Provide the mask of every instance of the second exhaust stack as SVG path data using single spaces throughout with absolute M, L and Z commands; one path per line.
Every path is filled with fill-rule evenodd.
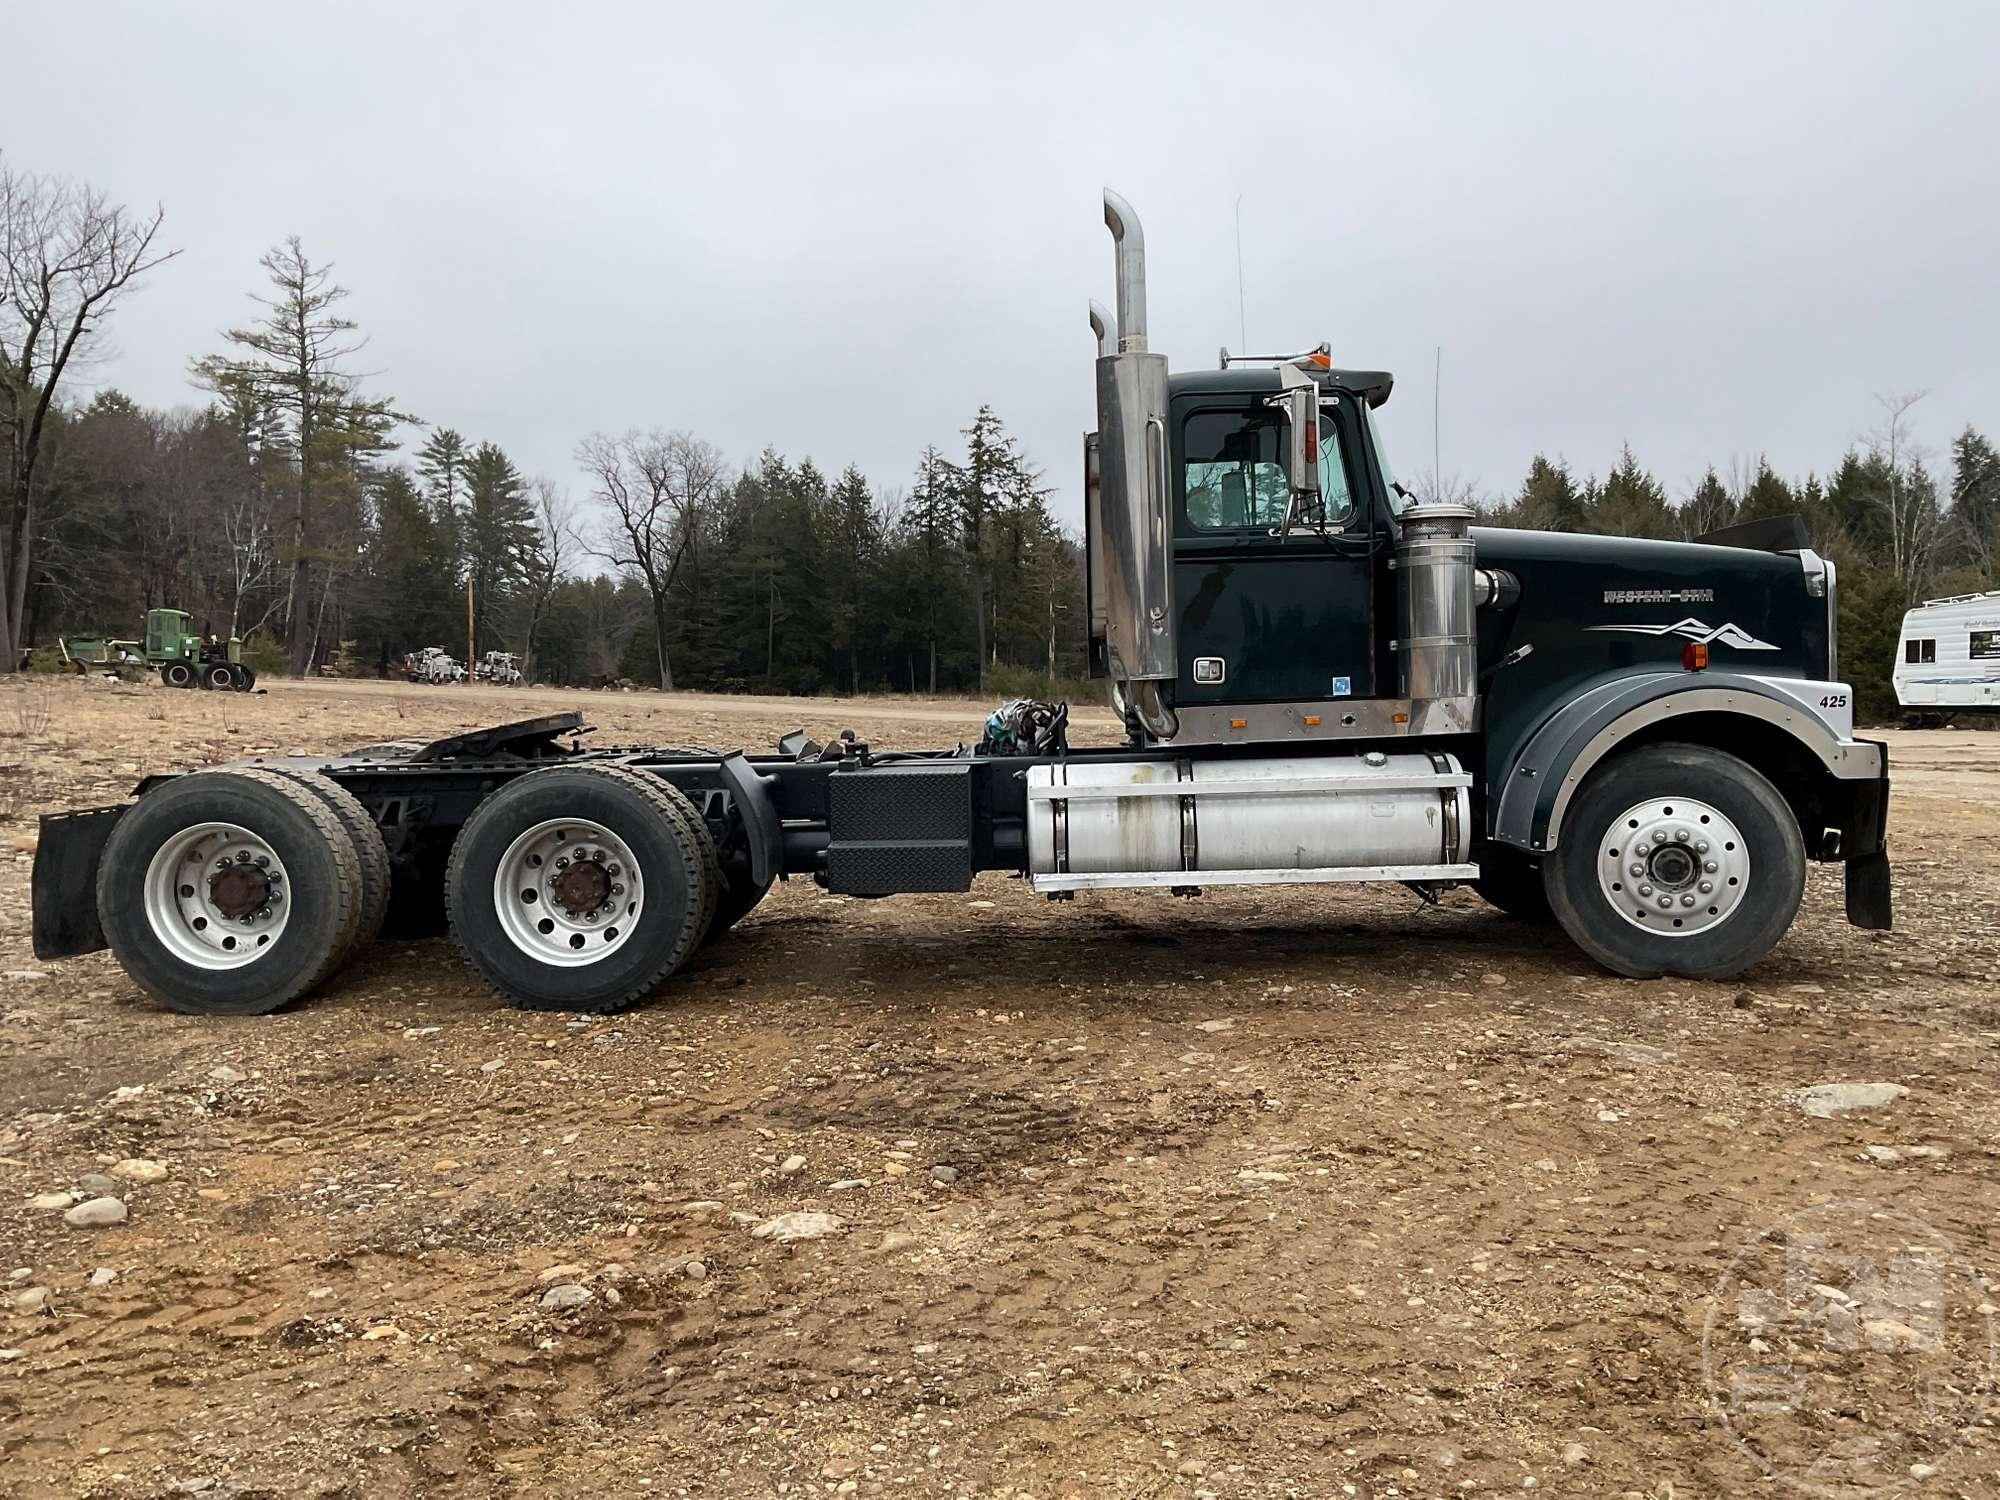
M 1108 188 L 1103 195 L 1104 217 L 1115 243 L 1117 353 L 1104 353 L 1096 361 L 1105 619 L 1108 661 L 1113 679 L 1130 685 L 1129 697 L 1156 738 L 1170 737 L 1174 725 L 1156 684 L 1174 679 L 1178 671 L 1171 593 L 1171 483 L 1167 426 L 1168 370 L 1166 357 L 1148 351 L 1143 231 L 1135 211 Z

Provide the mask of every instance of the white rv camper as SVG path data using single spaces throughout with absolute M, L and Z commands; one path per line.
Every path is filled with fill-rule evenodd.
M 1906 722 L 1913 727 L 1943 726 L 1956 717 L 2000 713 L 2000 590 L 1929 601 L 1908 611 L 1904 618 L 1893 679 Z

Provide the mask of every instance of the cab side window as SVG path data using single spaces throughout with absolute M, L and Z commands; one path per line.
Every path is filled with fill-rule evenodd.
M 1267 531 L 1283 526 L 1288 505 L 1288 482 L 1285 464 L 1287 423 L 1278 412 L 1260 407 L 1251 409 L 1199 410 L 1188 415 L 1182 428 L 1185 508 L 1190 525 L 1202 531 Z M 1323 412 L 1320 427 L 1320 474 L 1325 527 L 1342 528 L 1353 516 L 1354 508 L 1340 436 L 1330 409 Z

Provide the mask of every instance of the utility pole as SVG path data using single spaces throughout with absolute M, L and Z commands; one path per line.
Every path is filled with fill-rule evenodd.
M 472 577 L 469 572 L 466 585 L 466 609 L 467 655 L 465 666 L 469 678 L 474 670 L 476 643 L 474 632 L 474 585 Z

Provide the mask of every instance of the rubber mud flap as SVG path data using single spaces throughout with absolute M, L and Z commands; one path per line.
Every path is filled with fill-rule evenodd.
M 1889 930 L 1892 925 L 1892 878 L 1887 853 L 1878 851 L 1849 859 L 1845 866 L 1845 894 L 1846 914 L 1851 925 L 1870 930 Z
M 98 870 L 104 848 L 119 821 L 133 804 L 118 805 L 41 816 L 32 880 L 33 953 L 38 960 L 52 960 L 103 950 L 108 946 L 99 918 L 96 894 Z
M 750 859 L 752 884 L 762 891 L 783 871 L 783 848 L 782 827 L 770 797 L 766 780 L 759 776 L 742 752 L 736 751 L 723 758 L 719 766 L 720 773 L 729 789 L 746 834 Z

